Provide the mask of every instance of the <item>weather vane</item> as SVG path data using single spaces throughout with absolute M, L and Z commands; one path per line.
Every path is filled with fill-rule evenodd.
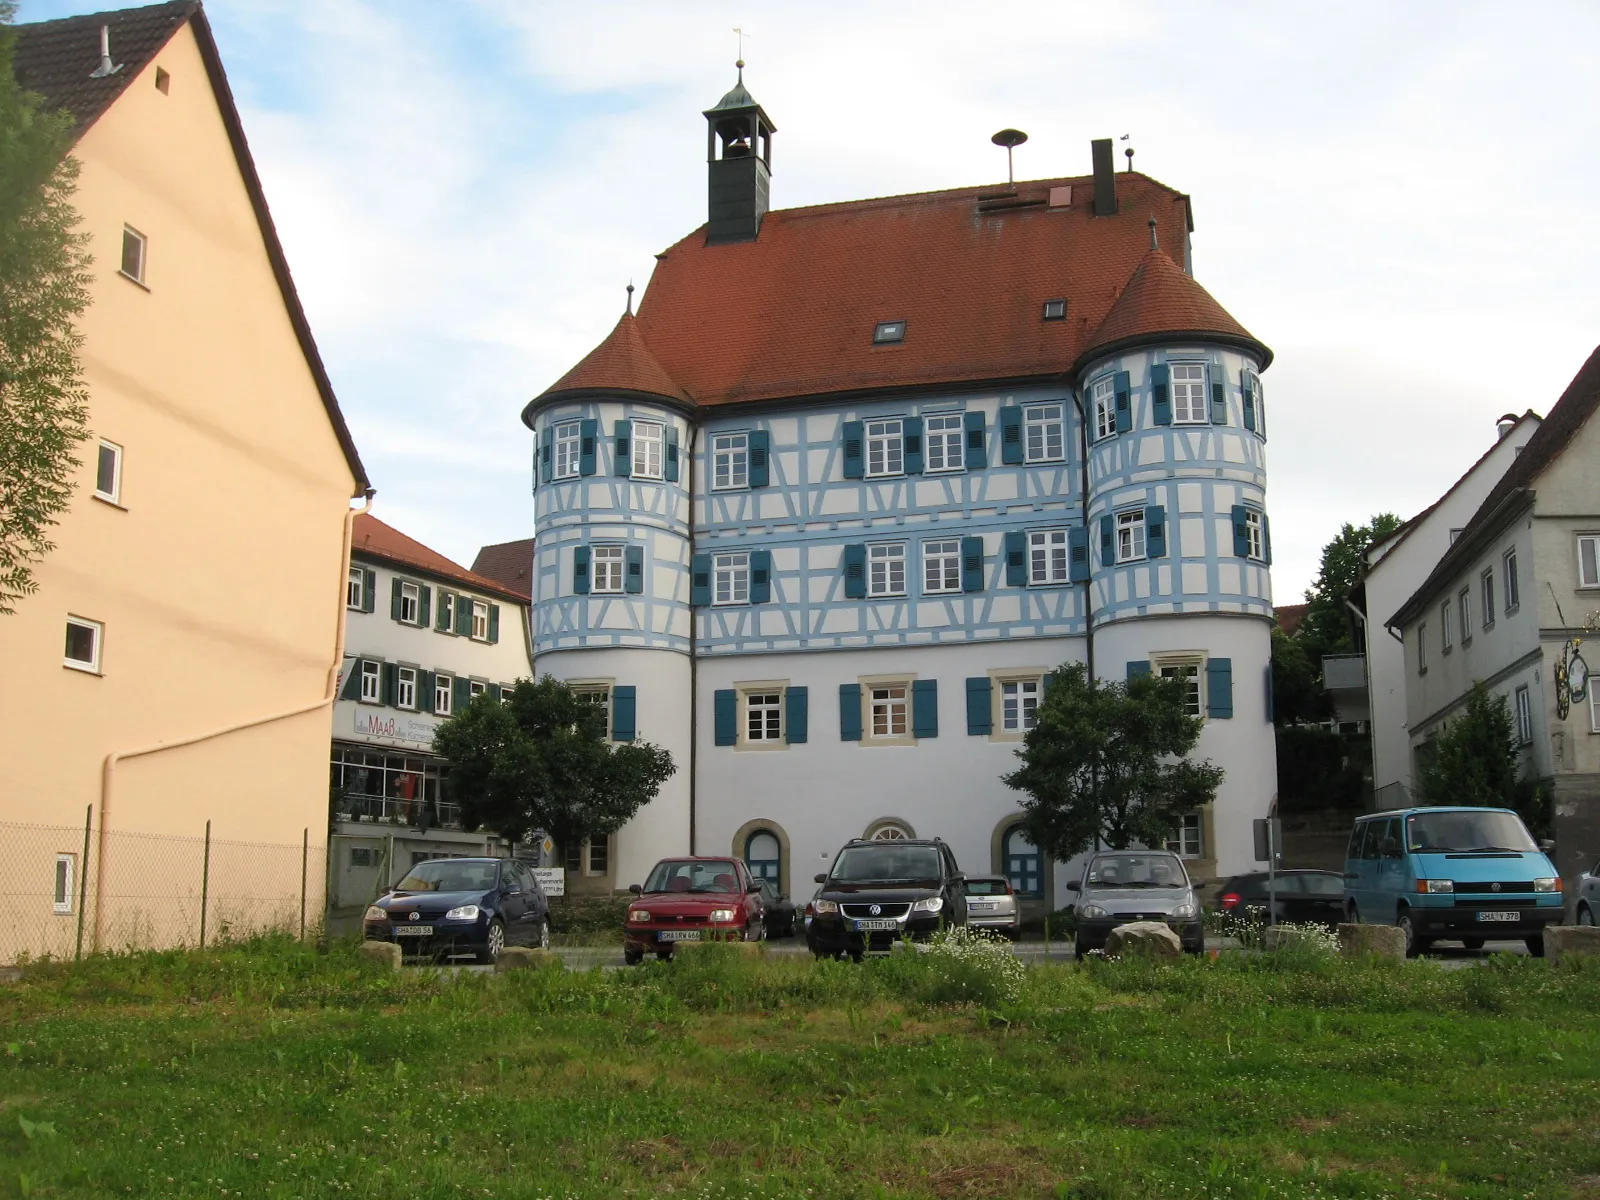
M 733 30 L 736 34 L 738 38 L 738 52 L 737 67 L 741 72 L 744 65 L 743 52 L 743 41 L 747 34 L 743 31 L 742 27 L 734 27 Z

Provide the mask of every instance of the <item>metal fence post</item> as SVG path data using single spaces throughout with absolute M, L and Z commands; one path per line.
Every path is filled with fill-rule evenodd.
M 85 920 L 85 911 L 86 891 L 93 807 L 92 803 L 86 807 L 86 817 L 84 831 L 83 852 L 80 860 L 79 881 L 78 914 L 74 960 L 79 961 L 81 957 Z
M 201 907 L 199 933 L 199 948 L 204 949 L 206 934 L 209 881 L 209 865 L 211 841 L 211 822 L 208 818 L 206 826 L 203 855 L 203 865 Z
M 300 883 L 300 909 L 299 938 L 303 942 L 305 933 L 306 912 L 309 827 L 304 827 L 302 845 L 302 865 Z

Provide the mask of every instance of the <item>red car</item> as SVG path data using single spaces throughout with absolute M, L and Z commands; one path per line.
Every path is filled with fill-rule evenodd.
M 732 858 L 686 857 L 660 860 L 642 887 L 636 884 L 629 889 L 637 897 L 629 906 L 624 929 L 624 960 L 636 966 L 648 952 L 667 960 L 680 942 L 708 940 L 761 940 L 764 936 L 764 910 L 759 883 L 752 878 L 743 862 Z

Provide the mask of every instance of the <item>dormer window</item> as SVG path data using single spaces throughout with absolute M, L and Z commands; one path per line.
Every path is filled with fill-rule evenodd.
M 1066 299 L 1049 299 L 1044 301 L 1042 319 L 1046 321 L 1065 320 L 1067 303 Z
M 893 321 L 879 322 L 875 327 L 873 338 L 873 344 L 886 344 L 903 342 L 906 330 L 906 321 Z

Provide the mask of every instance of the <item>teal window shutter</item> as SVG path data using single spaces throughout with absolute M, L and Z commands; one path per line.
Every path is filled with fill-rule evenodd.
M 803 686 L 796 687 L 792 686 L 786 689 L 784 703 L 785 739 L 788 744 L 802 744 L 808 741 L 808 688 Z
M 1146 529 L 1146 557 L 1152 559 L 1167 557 L 1165 518 L 1164 507 L 1159 505 L 1148 505 L 1144 510 Z
M 539 458 L 539 481 L 543 483 L 550 483 L 552 476 L 552 448 L 554 437 L 554 428 L 548 426 L 544 434 L 540 439 Z
M 1207 683 L 1207 716 L 1214 718 L 1233 718 L 1233 706 L 1231 658 L 1209 658 L 1206 665 Z
M 583 419 L 580 424 L 579 473 L 583 476 L 593 476 L 596 472 L 596 443 L 598 439 L 598 421 L 594 419 Z
M 841 741 L 860 741 L 862 737 L 861 687 L 858 682 L 839 685 L 840 731 Z
M 968 470 L 981 470 L 987 467 L 985 414 L 980 411 L 969 411 L 964 414 L 965 448 L 965 465 Z
M 455 632 L 462 636 L 470 636 L 472 631 L 472 621 L 473 603 L 470 597 L 458 595 L 455 602 Z
M 488 642 L 494 644 L 498 642 L 500 605 L 489 603 L 488 608 Z
M 1155 425 L 1166 426 L 1172 424 L 1172 417 L 1170 397 L 1170 367 L 1166 364 L 1156 364 L 1151 369 L 1152 420 Z
M 770 436 L 767 430 L 754 430 L 747 435 L 748 465 L 748 484 L 752 488 L 769 486 L 770 472 L 769 460 L 770 454 Z
M 764 550 L 754 550 L 750 552 L 749 563 L 750 569 L 749 602 L 753 604 L 766 603 L 771 600 L 771 552 Z
M 1244 427 L 1249 431 L 1256 432 L 1257 424 L 1254 391 L 1250 374 L 1246 370 L 1241 376 Z
M 919 679 L 914 681 L 912 686 L 913 714 L 913 735 L 918 738 L 933 738 L 938 737 L 937 681 L 930 679 Z
M 1047 696 L 1057 681 L 1058 677 L 1058 673 L 1046 673 L 1041 680 L 1041 699 Z
M 502 698 L 502 690 L 498 684 L 490 683 L 486 685 L 486 692 L 495 703 L 499 703 Z
M 902 422 L 903 454 L 904 473 L 909 474 L 921 474 L 924 469 L 924 453 L 923 440 L 924 424 L 921 416 L 905 417 Z
M 643 573 L 644 547 L 640 545 L 627 545 L 625 549 L 625 562 L 624 589 L 626 593 L 639 594 L 643 592 Z
M 706 606 L 711 604 L 711 583 L 712 561 L 710 554 L 697 553 L 692 556 L 691 569 L 691 606 Z
M 665 430 L 664 469 L 665 481 L 676 482 L 680 479 L 680 464 L 679 435 L 676 427 L 670 426 Z
M 967 677 L 966 685 L 967 729 L 969 736 L 980 736 L 989 735 L 992 731 L 992 681 L 987 677 Z
M 1231 509 L 1231 519 L 1233 531 L 1233 552 L 1236 557 L 1249 557 L 1250 546 L 1247 518 L 1248 511 L 1244 505 L 1234 505 Z
M 631 477 L 631 431 L 632 421 L 628 419 L 618 419 L 614 426 L 614 460 L 613 475 L 621 477 Z
M 737 744 L 737 692 L 732 689 L 719 689 L 714 692 L 714 743 L 718 746 L 731 746 Z
M 1019 407 L 1011 405 L 1003 407 L 999 410 L 999 419 L 1002 463 L 1006 465 L 1021 465 L 1024 461 L 1024 449 L 1022 437 L 1022 413 Z
M 375 611 L 375 593 L 376 575 L 374 570 L 363 567 L 363 599 L 362 612 L 371 613 Z
M 339 694 L 341 699 L 348 700 L 359 700 L 360 694 L 362 659 L 357 658 L 350 660 L 349 673 Z
M 847 599 L 864 599 L 866 595 L 866 544 L 847 544 L 843 550 L 844 593 Z
M 1263 511 L 1261 515 L 1264 562 L 1269 567 L 1272 563 L 1272 555 L 1270 533 L 1270 523 L 1267 514 Z
M 1114 394 L 1115 428 L 1117 433 L 1129 432 L 1132 428 L 1130 394 L 1131 388 L 1129 372 L 1121 371 L 1114 375 Z
M 471 700 L 470 679 L 459 675 L 454 679 L 452 713 L 458 713 L 464 711 L 470 704 Z
M 393 707 L 396 701 L 397 683 L 397 665 L 393 663 L 383 663 L 380 670 L 380 700 L 383 705 Z
M 1090 577 L 1088 529 L 1084 525 L 1068 529 L 1069 573 L 1069 581 L 1073 583 L 1087 583 Z
M 453 631 L 453 602 L 449 600 L 452 594 L 440 587 L 439 592 L 439 602 L 436 615 L 436 626 L 439 631 L 448 633 Z
M 1219 366 L 1214 365 L 1207 369 L 1211 379 L 1210 422 L 1215 425 L 1227 425 L 1226 387 L 1223 369 Z
M 420 594 L 419 598 L 418 625 L 425 629 L 431 627 L 431 602 L 432 588 L 426 585 L 421 585 L 419 589 Z
M 983 550 L 983 538 L 976 536 L 962 537 L 961 547 L 962 559 L 962 591 L 970 593 L 984 590 Z
M 1250 372 L 1251 392 L 1255 406 L 1257 427 L 1256 431 L 1264 442 L 1266 439 L 1266 418 L 1264 397 L 1261 390 L 1259 377 L 1252 371 Z
M 1107 513 L 1100 518 L 1100 528 L 1101 558 L 1103 567 L 1115 566 L 1114 517 Z
M 397 577 L 391 580 L 391 619 L 395 621 L 401 621 L 401 580 Z
M 612 740 L 619 742 L 632 742 L 636 737 L 636 687 L 631 685 L 619 685 L 612 688 L 612 709 L 613 721 Z
M 864 421 L 844 421 L 842 428 L 843 477 L 847 479 L 864 479 Z
M 1275 720 L 1275 686 L 1272 666 L 1269 662 L 1265 669 L 1265 703 L 1266 719 L 1269 724 Z
M 1133 660 L 1126 663 L 1126 676 L 1129 682 L 1139 677 L 1149 677 L 1152 673 L 1151 663 L 1147 660 Z
M 574 548 L 574 564 L 573 587 L 574 593 L 582 595 L 590 593 L 590 566 L 591 552 L 589 547 L 580 545 Z M 468 628 L 470 633 L 470 620 Z
M 434 696 L 435 676 L 433 672 L 419 669 L 417 681 L 417 707 L 420 712 L 430 714 L 434 713 Z
M 1004 534 L 1003 544 L 1005 557 L 1005 573 L 1006 585 L 1010 587 L 1025 587 L 1028 581 L 1026 543 L 1026 535 L 1024 531 L 1009 531 Z

